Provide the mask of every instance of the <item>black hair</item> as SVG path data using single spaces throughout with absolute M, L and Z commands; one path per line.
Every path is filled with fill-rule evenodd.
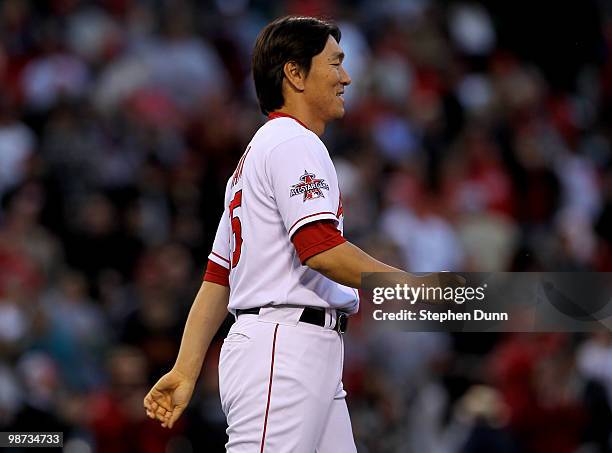
M 252 59 L 252 69 L 256 92 L 262 114 L 267 115 L 283 106 L 284 100 L 282 89 L 282 83 L 284 76 L 283 68 L 287 62 L 294 61 L 307 75 L 311 67 L 312 58 L 322 52 L 330 35 L 339 43 L 341 38 L 341 32 L 335 23 L 313 17 L 287 16 L 269 23 L 260 33 L 255 44 Z

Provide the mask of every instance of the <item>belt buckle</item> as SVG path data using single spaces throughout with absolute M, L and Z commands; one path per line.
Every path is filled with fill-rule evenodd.
M 335 329 L 339 334 L 343 334 L 345 333 L 347 329 L 348 319 L 348 315 L 342 312 L 337 312 L 336 322 Z

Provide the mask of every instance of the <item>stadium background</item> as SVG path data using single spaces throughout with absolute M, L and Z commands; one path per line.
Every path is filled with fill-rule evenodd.
M 257 33 L 270 19 L 286 13 L 324 14 L 340 22 L 347 68 L 354 82 L 348 89 L 346 120 L 329 127 L 324 139 L 336 163 L 344 199 L 346 236 L 375 256 L 411 271 L 550 271 L 612 270 L 612 3 L 603 0 L 486 2 L 417 0 L 305 1 L 211 0 L 202 2 L 114 0 L 3 0 L 0 9 L 0 431 L 65 431 L 66 452 L 223 452 L 225 421 L 219 405 L 216 364 L 221 336 L 213 344 L 189 410 L 171 433 L 145 418 L 141 400 L 149 386 L 173 363 L 186 314 L 199 283 L 222 208 L 223 186 L 254 131 L 266 119 L 259 113 L 249 73 L 250 52 Z M 612 338 L 610 334 L 404 334 L 364 331 L 356 319 L 346 338 L 345 380 L 359 452 L 610 452 L 612 385 Z

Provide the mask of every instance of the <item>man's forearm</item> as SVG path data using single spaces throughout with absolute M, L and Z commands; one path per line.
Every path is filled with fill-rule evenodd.
M 307 260 L 305 264 L 329 278 L 339 283 L 358 289 L 361 285 L 361 274 L 372 272 L 405 272 L 381 262 L 372 257 L 350 242 L 346 242 L 338 246 L 314 256 Z
M 196 380 L 200 372 L 205 355 L 212 340 L 228 313 L 227 308 L 229 296 L 229 288 L 218 284 L 205 281 L 197 294 L 188 316 L 182 338 L 179 352 L 174 369 L 190 379 Z

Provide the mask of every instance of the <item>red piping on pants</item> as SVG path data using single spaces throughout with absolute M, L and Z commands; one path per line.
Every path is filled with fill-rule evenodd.
M 262 438 L 261 442 L 260 453 L 264 452 L 265 439 L 266 433 L 268 416 L 269 412 L 272 386 L 273 375 L 275 354 L 275 347 L 278 328 L 280 324 L 276 324 L 274 332 L 271 363 L 269 383 L 267 401 L 264 422 Z

